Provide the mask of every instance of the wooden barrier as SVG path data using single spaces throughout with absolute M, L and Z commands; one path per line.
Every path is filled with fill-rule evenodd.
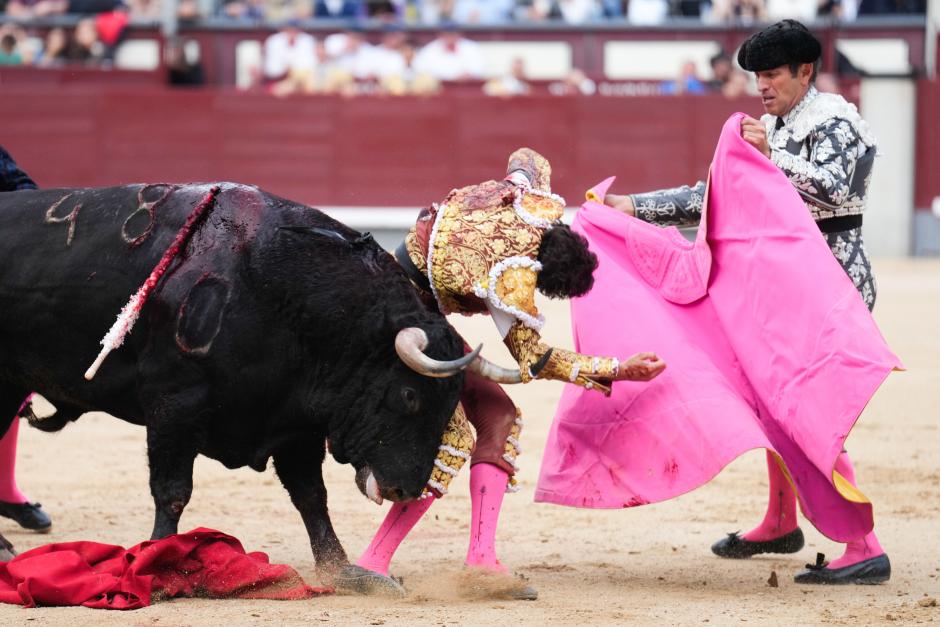
M 0 101 L 0 119 L 4 120 L 3 143 L 42 187 L 97 186 L 126 183 L 228 180 L 254 184 L 285 197 L 319 206 L 423 206 L 441 199 L 451 188 L 502 176 L 510 151 L 527 145 L 547 155 L 554 168 L 553 187 L 573 205 L 579 204 L 587 187 L 610 175 L 618 175 L 615 192 L 641 191 L 693 182 L 704 177 L 723 121 L 738 109 L 756 115 L 762 111 L 758 99 L 729 101 L 719 96 L 619 98 L 575 98 L 543 96 L 504 99 L 473 95 L 400 98 L 297 97 L 280 100 L 267 95 L 220 89 L 187 91 L 162 88 L 5 86 Z

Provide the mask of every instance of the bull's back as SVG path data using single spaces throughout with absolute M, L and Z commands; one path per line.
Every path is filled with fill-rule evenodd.
M 205 186 L 130 185 L 117 187 L 85 189 L 56 189 L 0 193 L 0 376 L 14 372 L 26 377 L 52 378 L 51 369 L 67 372 L 78 381 L 100 347 L 98 343 L 132 294 L 141 286 L 172 242 L 185 220 L 209 189 Z

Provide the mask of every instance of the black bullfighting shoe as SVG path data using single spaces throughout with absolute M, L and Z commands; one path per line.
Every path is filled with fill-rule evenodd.
M 400 581 L 392 577 L 375 572 L 354 564 L 349 564 L 342 568 L 333 580 L 334 586 L 338 589 L 363 595 L 370 595 L 394 597 L 404 597 L 406 592 Z
M 19 504 L 0 501 L 0 516 L 12 519 L 18 523 L 23 528 L 36 531 L 42 533 L 48 532 L 51 528 L 52 524 L 51 518 L 41 509 L 41 503 L 19 503 Z
M 805 543 L 802 530 L 798 526 L 794 531 L 773 540 L 754 542 L 742 538 L 738 532 L 730 533 L 724 538 L 713 544 L 711 548 L 712 552 L 720 557 L 734 559 L 746 559 L 758 554 L 771 553 L 786 554 L 795 553 L 802 549 Z
M 850 584 L 871 585 L 884 583 L 890 579 L 891 571 L 890 562 L 886 553 L 842 568 L 828 569 L 824 554 L 818 552 L 816 564 L 807 564 L 805 569 L 794 576 L 795 583 L 810 584 L 839 585 Z

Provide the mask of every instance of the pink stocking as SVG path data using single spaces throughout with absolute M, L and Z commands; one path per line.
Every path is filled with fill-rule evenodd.
M 885 554 L 873 531 L 860 539 L 847 543 L 844 554 L 839 558 L 830 562 L 827 568 L 834 569 L 841 568 Z M 847 453 L 843 452 L 837 459 L 834 469 L 841 474 L 848 482 L 855 486 L 856 482 L 854 470 Z
M 766 455 L 770 488 L 770 497 L 767 511 L 763 520 L 758 526 L 742 536 L 745 540 L 756 542 L 769 541 L 783 536 L 795 530 L 797 526 L 797 518 L 796 495 L 790 482 L 779 466 L 774 454 L 768 451 Z
M 395 503 L 390 510 L 368 548 L 364 552 L 357 563 L 360 567 L 388 576 L 390 562 L 400 544 L 429 508 L 435 499 L 431 496 L 414 501 Z
M 19 422 L 19 418 L 14 417 L 7 432 L 0 441 L 0 501 L 18 504 L 27 502 L 27 497 L 18 489 L 15 475 L 16 453 Z
M 500 509 L 509 479 L 509 474 L 497 466 L 489 463 L 479 463 L 472 466 L 470 480 L 472 507 L 470 542 L 466 558 L 466 565 L 502 572 L 508 571 L 497 559 L 495 547 L 495 538 Z

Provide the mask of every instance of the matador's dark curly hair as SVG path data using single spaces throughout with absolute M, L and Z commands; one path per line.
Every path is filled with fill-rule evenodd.
M 581 235 L 572 231 L 567 225 L 558 223 L 545 232 L 539 247 L 537 259 L 542 265 L 542 269 L 538 274 L 536 286 L 539 291 L 550 298 L 569 298 L 584 295 L 592 288 L 594 282 L 593 273 L 598 265 L 597 257 L 589 250 L 587 240 Z

